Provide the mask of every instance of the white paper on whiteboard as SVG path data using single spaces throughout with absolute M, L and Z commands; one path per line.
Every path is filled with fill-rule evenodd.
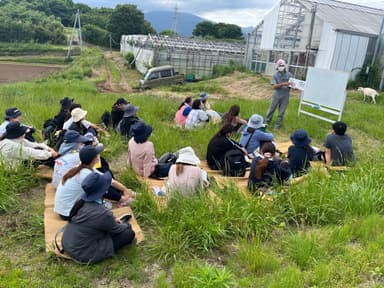
M 339 71 L 335 71 L 317 68 L 310 67 L 308 70 L 305 89 L 303 93 L 303 100 L 312 102 L 323 106 L 330 107 L 335 109 L 342 110 L 344 106 L 346 85 L 349 78 L 349 73 Z

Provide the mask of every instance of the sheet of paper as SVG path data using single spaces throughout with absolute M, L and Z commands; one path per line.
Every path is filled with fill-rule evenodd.
M 290 87 L 294 89 L 298 89 L 299 90 L 304 91 L 306 82 L 305 81 L 294 78 L 290 77 L 292 78 L 289 78 L 288 82 L 290 83 Z

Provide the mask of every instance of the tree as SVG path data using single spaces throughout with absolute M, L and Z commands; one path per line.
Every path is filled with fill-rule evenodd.
M 89 24 L 87 24 L 82 26 L 82 35 L 85 41 L 96 45 L 105 46 L 105 47 L 109 45 L 109 32 L 95 25 Z
M 164 30 L 159 33 L 161 35 L 173 37 L 177 36 L 177 33 L 173 32 L 175 31 L 169 30 Z
M 210 36 L 215 36 L 215 24 L 212 22 L 208 21 L 204 21 L 199 23 L 198 23 L 192 33 L 195 36 L 199 36 L 203 37 Z
M 242 28 L 238 26 L 233 24 L 220 23 L 216 23 L 218 24 L 215 24 L 215 37 L 219 39 L 242 39 L 243 37 L 241 29 Z
M 192 33 L 194 36 L 209 37 L 213 37 L 219 39 L 242 39 L 243 37 L 241 29 L 242 28 L 238 26 L 233 24 L 219 23 L 215 23 L 208 21 L 205 21 L 198 23 Z
M 123 5 L 117 5 L 114 11 L 112 12 L 109 23 L 107 27 L 112 34 L 112 38 L 116 41 L 120 41 L 121 35 L 134 34 L 142 34 L 155 33 L 155 30 L 151 27 L 150 23 L 144 20 L 144 13 L 138 10 L 136 5 L 125 4 Z M 115 46 L 119 44 L 115 44 Z

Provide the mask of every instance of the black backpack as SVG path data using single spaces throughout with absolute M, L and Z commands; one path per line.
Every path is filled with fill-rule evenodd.
M 58 125 L 57 123 L 53 118 L 46 120 L 43 125 L 42 136 L 43 140 L 47 140 L 47 145 L 51 147 L 53 147 L 56 145 L 57 141 L 57 136 L 55 135 L 58 130 Z
M 225 153 L 224 160 L 224 166 L 222 171 L 224 176 L 232 176 L 241 177 L 245 175 L 246 171 L 247 164 L 242 151 L 237 149 L 233 149 L 235 150 L 230 150 Z
M 171 166 L 176 163 L 177 157 L 178 156 L 173 153 L 168 152 L 164 154 L 158 159 L 158 164 L 156 167 L 154 175 L 159 178 L 167 177 Z

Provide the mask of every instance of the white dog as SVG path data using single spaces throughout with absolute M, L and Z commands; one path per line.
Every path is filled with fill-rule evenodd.
M 376 104 L 375 97 L 379 95 L 379 93 L 375 90 L 371 88 L 368 88 L 358 87 L 358 91 L 359 91 L 363 92 L 364 98 L 364 102 L 366 99 L 366 97 L 371 97 L 372 101 L 372 102 Z

